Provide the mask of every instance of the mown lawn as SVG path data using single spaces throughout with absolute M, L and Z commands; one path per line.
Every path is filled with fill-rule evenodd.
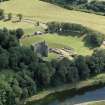
M 92 49 L 91 51 L 88 47 L 85 46 L 83 40 L 82 42 L 82 38 L 75 37 L 69 36 L 61 36 L 56 34 L 52 34 L 51 36 L 51 34 L 47 34 L 47 35 L 38 36 L 28 37 L 24 39 L 21 40 L 22 45 L 28 46 L 32 45 L 32 44 L 37 42 L 44 41 L 44 40 L 48 43 L 49 47 L 56 48 L 60 48 L 69 47 L 74 49 L 77 54 L 84 55 L 90 55 L 92 53 Z
M 38 0 L 11 0 L 7 2 L 5 2 L 0 4 L 0 8 L 3 8 L 7 14 L 8 13 L 10 12 L 14 14 L 20 13 L 29 18 L 36 20 L 45 22 L 49 21 L 53 21 L 68 22 L 78 23 L 91 28 L 92 29 L 105 33 L 105 16 L 103 16 L 87 13 L 82 12 L 78 11 L 75 11 L 67 10 L 58 6 L 48 3 L 43 2 Z M 4 28 L 3 23 L 0 22 L 0 26 L 3 26 Z M 24 25 L 23 28 L 28 27 L 27 25 Z M 8 22 L 7 25 L 8 27 Z

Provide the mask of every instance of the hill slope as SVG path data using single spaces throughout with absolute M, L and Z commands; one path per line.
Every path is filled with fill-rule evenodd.
M 29 16 L 30 18 L 34 18 L 33 17 L 37 20 L 44 21 L 44 22 L 51 21 L 56 21 L 71 22 L 78 23 L 91 28 L 92 29 L 105 33 L 105 17 L 103 16 L 101 16 L 93 14 L 86 13 L 77 11 L 73 11 L 67 10 L 63 8 L 56 6 L 52 4 L 47 3 L 37 0 L 11 0 L 7 2 L 5 2 L 0 4 L 0 7 L 4 9 L 6 12 L 10 12 L 15 14 L 20 13 L 21 13 L 25 16 Z M 1 27 L 2 25 L 2 23 L 0 23 Z M 7 26 L 8 28 L 8 25 Z

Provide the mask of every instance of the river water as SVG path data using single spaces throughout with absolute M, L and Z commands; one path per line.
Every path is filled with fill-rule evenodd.
M 44 99 L 41 101 L 36 103 L 36 102 L 28 104 L 29 105 L 73 105 L 82 103 L 87 102 L 94 101 L 105 100 L 105 87 L 101 88 L 93 90 L 88 90 L 88 92 L 84 92 L 84 90 L 82 93 L 82 91 L 75 94 L 76 95 L 71 96 L 71 90 L 70 92 L 68 91 L 60 93 L 55 93 L 57 94 L 50 95 L 45 99 Z
M 55 100 L 54 100 L 50 103 L 47 105 L 73 105 L 86 102 L 93 101 L 105 100 L 105 86 L 104 88 L 93 90 L 95 91 L 85 92 L 85 93 L 80 95 L 76 95 L 73 97 L 72 98 L 68 96 L 69 97 L 63 100 L 60 100 L 59 98 Z

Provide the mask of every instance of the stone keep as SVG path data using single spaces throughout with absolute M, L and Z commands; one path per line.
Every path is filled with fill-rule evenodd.
M 34 49 L 34 52 L 39 55 L 44 57 L 48 57 L 48 44 L 44 41 L 36 43 L 35 43 L 32 45 Z

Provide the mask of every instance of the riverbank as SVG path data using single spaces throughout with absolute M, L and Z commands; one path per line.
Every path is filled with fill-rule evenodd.
M 61 86 L 53 88 L 47 89 L 48 90 L 43 90 L 43 91 L 29 98 L 25 101 L 25 103 L 30 102 L 28 103 L 35 101 L 33 102 L 38 101 L 39 101 L 45 98 L 50 95 L 55 93 L 59 93 L 65 91 L 72 90 L 73 89 L 78 90 L 82 90 L 83 88 L 83 91 L 90 87 L 98 86 L 96 87 L 100 86 L 101 87 L 100 83 L 101 84 L 105 84 L 105 74 L 100 74 L 96 76 L 84 81 L 82 81 L 78 83 L 72 84 L 68 84 Z
M 97 101 L 88 103 L 87 105 L 105 105 L 105 100 L 100 100 L 102 101 Z
M 105 100 L 99 100 L 101 101 L 96 101 L 88 102 L 77 104 L 75 105 L 105 105 Z

